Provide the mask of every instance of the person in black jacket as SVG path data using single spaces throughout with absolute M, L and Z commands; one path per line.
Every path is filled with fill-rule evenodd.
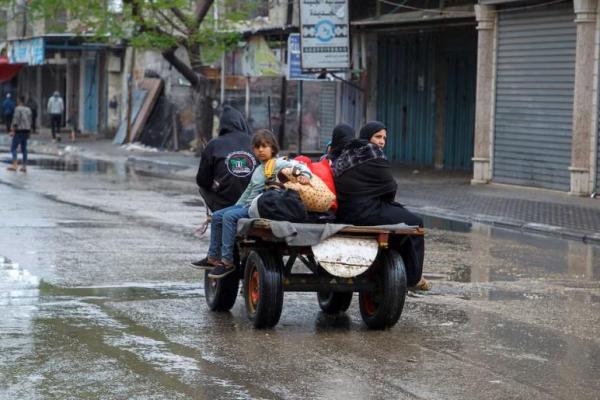
M 239 198 L 248 184 L 257 163 L 252 152 L 251 143 L 251 132 L 242 114 L 231 106 L 225 105 L 220 119 L 219 130 L 219 136 L 209 141 L 201 155 L 201 160 L 197 174 L 196 179 L 200 192 L 210 210 L 215 211 L 233 205 Z
M 390 164 L 383 151 L 387 134 L 387 128 L 381 122 L 371 121 L 360 130 L 359 139 L 352 140 L 344 148 L 333 164 L 334 177 L 338 203 L 337 218 L 339 222 L 365 226 L 404 223 L 408 225 L 423 227 L 422 219 L 404 208 L 401 204 L 395 202 L 397 184 L 392 174 Z M 408 285 L 426 290 L 430 289 L 430 284 L 422 278 L 422 272 L 424 257 L 424 240 L 422 236 L 411 236 L 412 248 L 409 253 L 412 259 L 407 265 L 407 275 Z
M 236 203 L 246 188 L 250 180 L 257 163 L 252 151 L 251 140 L 251 131 L 242 114 L 231 106 L 225 105 L 220 118 L 219 129 L 219 136 L 209 141 L 201 155 L 201 159 L 196 178 L 200 193 L 204 200 L 206 207 L 213 212 L 230 206 Z M 195 267 L 211 267 L 205 258 L 191 264 Z

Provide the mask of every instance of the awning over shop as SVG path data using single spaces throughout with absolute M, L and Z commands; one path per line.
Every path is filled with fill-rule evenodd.
M 0 83 L 11 80 L 19 71 L 22 67 L 27 64 L 21 63 L 15 63 L 11 64 L 6 57 L 0 57 Z
M 456 7 L 450 7 L 442 9 L 426 9 L 415 11 L 395 13 L 386 14 L 380 16 L 357 20 L 351 22 L 351 26 L 362 28 L 377 27 L 385 25 L 392 25 L 418 23 L 447 22 L 454 20 L 473 20 L 475 16 L 472 6 L 458 6 Z

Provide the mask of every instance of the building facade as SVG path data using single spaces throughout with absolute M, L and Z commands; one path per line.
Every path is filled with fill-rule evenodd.
M 383 120 L 389 126 L 387 151 L 390 159 L 416 166 L 430 166 L 435 168 L 473 170 L 473 184 L 492 182 L 557 190 L 576 195 L 588 195 L 600 189 L 600 159 L 598 83 L 598 56 L 600 45 L 599 1 L 595 0 L 529 0 L 432 1 L 410 1 L 394 6 L 379 2 L 351 2 L 352 51 L 353 69 L 361 71 L 361 81 L 367 93 L 367 118 Z
M 559 190 L 575 195 L 587 195 L 598 190 L 600 183 L 598 168 L 600 153 L 598 145 L 598 34 L 600 30 L 597 0 L 583 0 L 551 2 L 533 1 L 481 0 L 476 7 L 478 37 L 477 94 L 474 167 L 473 183 L 497 182 Z
M 46 108 L 47 100 L 57 90 L 64 99 L 65 109 L 62 120 L 63 125 L 87 134 L 96 134 L 105 133 L 109 128 L 109 116 L 108 99 L 116 95 L 122 86 L 108 84 L 114 77 L 114 73 L 121 75 L 122 49 L 93 43 L 84 35 L 76 35 L 68 32 L 68 19 L 66 13 L 47 20 L 39 19 L 28 21 L 25 6 L 14 5 L 1 11 L 6 15 L 7 21 L 2 39 L 4 51 L 11 63 L 25 63 L 24 67 L 13 81 L 3 85 L 14 94 L 33 99 L 37 104 L 37 126 L 49 126 L 50 123 Z

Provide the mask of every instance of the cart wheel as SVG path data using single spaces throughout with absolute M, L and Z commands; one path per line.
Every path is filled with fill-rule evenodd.
M 319 305 L 322 311 L 327 314 L 336 314 L 340 312 L 345 312 L 349 307 L 351 303 L 353 294 L 352 292 L 342 292 L 324 291 L 320 291 L 322 292 L 317 292 L 317 294 Z
M 280 260 L 274 255 L 266 251 L 256 251 L 252 250 L 248 256 L 244 274 L 244 292 L 245 302 L 248 318 L 252 321 L 255 328 L 269 328 L 275 326 L 278 322 L 281 316 L 283 300 L 283 289 Z
M 407 291 L 406 274 L 404 263 L 402 258 L 399 253 L 394 250 L 387 250 L 381 252 L 378 258 L 375 262 L 379 264 L 372 272 L 369 276 L 371 280 L 375 283 L 375 289 L 372 291 L 360 291 L 359 298 L 360 312 L 363 319 L 367 326 L 372 329 L 384 329 L 394 326 L 398 320 L 402 312 Z
M 232 273 L 222 278 L 218 279 L 211 278 L 207 275 L 210 271 L 206 270 L 204 278 L 205 296 L 207 304 L 210 310 L 215 311 L 229 311 L 235 303 L 237 296 L 239 285 L 239 276 L 237 272 Z

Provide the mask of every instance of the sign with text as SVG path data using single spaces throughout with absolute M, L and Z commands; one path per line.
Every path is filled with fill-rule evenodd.
M 45 54 L 44 49 L 44 38 L 32 38 L 34 39 L 17 40 L 9 42 L 9 47 L 8 52 L 10 63 L 26 63 L 30 65 L 40 65 L 44 64 L 44 58 Z
M 300 0 L 301 26 L 301 53 L 303 69 L 316 69 L 341 70 L 349 68 L 349 37 L 348 14 L 348 0 Z
M 316 74 L 306 74 L 302 72 L 301 56 L 300 43 L 300 34 L 295 33 L 291 33 L 288 38 L 288 59 L 287 80 L 305 80 L 316 79 Z

